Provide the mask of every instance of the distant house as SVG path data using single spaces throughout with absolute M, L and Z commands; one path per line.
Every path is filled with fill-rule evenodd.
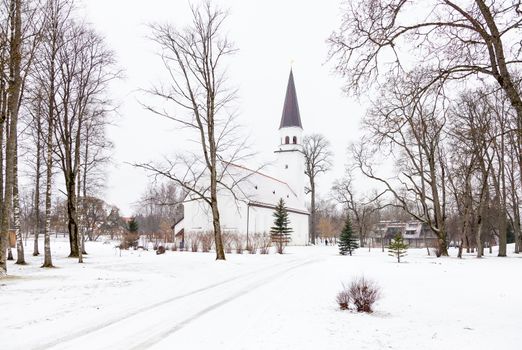
M 371 235 L 371 238 L 375 245 L 388 245 L 397 234 L 401 234 L 408 245 L 414 248 L 419 248 L 427 246 L 431 247 L 437 245 L 437 238 L 428 225 L 419 221 L 412 220 L 407 222 L 397 221 L 381 221 L 375 225 L 375 227 Z

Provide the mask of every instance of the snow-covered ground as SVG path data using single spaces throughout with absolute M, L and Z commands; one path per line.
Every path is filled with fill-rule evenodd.
M 410 249 L 404 263 L 399 264 L 378 249 L 370 251 L 359 249 L 353 257 L 338 256 L 336 247 L 290 247 L 285 255 L 227 255 L 227 262 L 216 262 L 212 253 L 169 252 L 160 256 L 153 252 L 123 251 L 121 257 L 111 244 L 87 243 L 88 256 L 82 265 L 66 257 L 68 243 L 61 241 L 53 242 L 55 269 L 40 269 L 41 257 L 28 256 L 29 266 L 9 265 L 11 277 L 0 281 L 0 337 L 3 349 L 255 349 L 491 349 L 513 350 L 522 348 L 522 255 L 499 258 L 488 254 L 481 261 L 467 255 L 464 259 L 427 257 L 425 250 Z M 360 314 L 339 310 L 334 299 L 342 284 L 361 274 L 376 281 L 382 287 L 382 296 L 373 314 Z

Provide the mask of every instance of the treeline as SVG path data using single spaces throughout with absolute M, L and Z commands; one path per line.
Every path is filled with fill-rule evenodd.
M 52 232 L 53 212 L 58 197 L 54 196 L 58 189 L 65 197 L 66 229 L 70 244 L 70 256 L 82 261 L 84 235 L 89 236 L 89 212 L 96 203 L 95 195 L 102 185 L 103 165 L 107 162 L 111 145 L 105 133 L 110 113 L 114 108 L 108 96 L 108 86 L 118 75 L 113 52 L 107 47 L 103 37 L 79 17 L 73 0 L 9 0 L 0 2 L 0 141 L 2 148 L 0 155 L 0 212 L 1 216 L 0 241 L 0 275 L 7 275 L 8 233 L 14 232 L 16 239 L 17 264 L 25 264 L 23 238 L 21 227 L 21 195 L 25 200 L 24 215 L 31 218 L 24 221 L 35 235 L 33 254 L 39 255 L 38 236 L 44 235 L 44 267 L 52 267 L 50 236 Z M 30 184 L 21 189 L 21 179 Z M 57 189 L 55 183 L 64 183 L 64 188 Z M 19 169 L 23 167 L 28 169 L 25 175 Z
M 142 193 L 139 203 L 135 209 L 135 219 L 138 223 L 139 233 L 147 238 L 150 242 L 155 241 L 170 242 L 174 241 L 172 226 L 179 220 L 183 218 L 183 208 L 182 203 L 186 195 L 184 191 L 172 181 L 162 182 L 163 183 L 154 182 L 150 184 L 146 190 Z
M 506 256 L 508 231 L 516 237 L 515 253 L 521 249 L 520 209 L 522 157 L 522 84 L 521 80 L 522 56 L 520 1 L 507 0 L 488 2 L 482 0 L 458 2 L 443 1 L 426 4 L 402 1 L 371 1 L 353 0 L 346 3 L 339 29 L 330 35 L 331 59 L 335 62 L 337 71 L 346 81 L 346 91 L 369 97 L 370 106 L 363 120 L 363 138 L 351 148 L 351 167 L 375 183 L 382 191 L 373 195 L 363 194 L 362 204 L 379 207 L 384 200 L 427 225 L 437 237 L 439 255 L 447 255 L 450 241 L 458 241 L 460 258 L 464 247 L 476 248 L 478 258 L 483 255 L 484 245 L 493 237 L 499 244 L 498 256 Z M 423 13 L 417 17 L 411 13 Z

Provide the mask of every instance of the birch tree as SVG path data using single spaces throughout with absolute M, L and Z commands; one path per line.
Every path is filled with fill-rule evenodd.
M 6 130 L 8 133 L 6 139 L 5 164 L 5 181 L 0 234 L 0 277 L 7 274 L 6 253 L 7 238 L 10 225 L 10 215 L 12 207 L 13 195 L 15 150 L 16 144 L 18 115 L 22 86 L 21 66 L 22 66 L 22 0 L 10 0 L 7 15 L 7 23 L 9 23 L 9 34 L 5 33 L 5 40 L 8 48 L 7 67 L 8 71 L 7 88 L 3 98 L 6 98 L 5 107 L 5 114 L 0 122 L 3 124 L 8 117 L 9 122 Z

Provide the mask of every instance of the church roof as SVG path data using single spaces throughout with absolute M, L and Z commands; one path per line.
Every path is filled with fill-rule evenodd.
M 298 127 L 302 128 L 302 126 L 299 109 L 298 103 L 292 69 L 290 72 L 285 99 L 280 126 L 280 129 L 286 127 Z

